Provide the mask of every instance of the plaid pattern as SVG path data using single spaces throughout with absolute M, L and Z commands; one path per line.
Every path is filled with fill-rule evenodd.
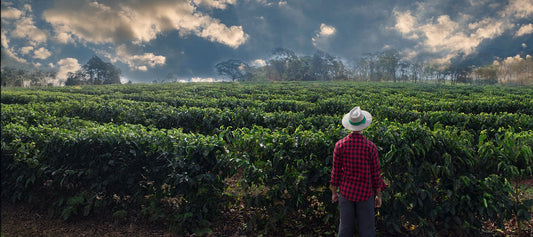
M 385 189 L 386 185 L 380 175 L 380 166 L 377 149 L 374 143 L 369 140 L 359 133 L 351 133 L 336 143 L 333 156 L 333 167 L 331 177 L 331 185 L 340 187 L 340 193 L 344 198 L 355 202 L 359 202 L 367 200 L 374 195 L 377 188 Z

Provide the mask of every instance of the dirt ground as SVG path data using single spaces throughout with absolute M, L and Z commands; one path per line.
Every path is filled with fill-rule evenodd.
M 64 221 L 60 219 L 51 217 L 44 211 L 32 209 L 29 205 L 21 203 L 13 204 L 11 202 L 2 200 L 1 205 L 1 237 L 28 237 L 32 236 L 47 237 L 87 237 L 91 236 L 116 237 L 146 237 L 150 236 L 161 237 L 194 237 L 198 235 L 194 234 L 178 234 L 170 232 L 166 226 L 141 223 L 137 221 L 126 221 L 118 222 L 109 217 L 80 219 L 73 221 Z M 209 233 L 201 235 L 206 237 L 219 236 L 237 237 L 241 236 L 239 229 L 245 221 L 245 213 L 237 208 L 230 208 L 227 213 L 222 214 L 220 222 L 215 224 L 216 228 Z
M 35 236 L 50 237 L 63 236 L 67 237 L 106 236 L 112 237 L 158 236 L 165 237 L 178 236 L 191 237 L 197 235 L 181 235 L 169 232 L 165 225 L 157 226 L 133 222 L 118 222 L 109 217 L 80 219 L 73 221 L 64 221 L 49 216 L 46 212 L 34 210 L 29 206 L 25 204 L 12 204 L 11 202 L 2 200 L 1 205 L 1 237 L 24 237 Z M 228 236 L 235 237 L 240 236 L 239 231 L 241 223 L 245 223 L 245 213 L 236 209 L 231 209 L 224 214 L 213 233 L 203 235 L 208 237 L 215 236 Z M 502 231 L 490 223 L 486 223 L 484 228 L 487 235 L 483 236 L 517 236 L 516 222 L 510 220 Z M 530 221 L 522 224 L 522 236 L 527 237 L 533 237 L 533 215 Z
M 59 219 L 55 219 L 44 213 L 33 210 L 28 206 L 21 204 L 14 205 L 8 202 L 2 201 L 1 210 L 1 228 L 2 237 L 15 237 L 19 236 L 23 237 L 34 236 L 52 237 L 61 236 L 69 237 L 98 236 L 115 236 L 119 237 L 134 236 L 175 236 L 167 232 L 166 227 L 148 226 L 139 224 L 127 223 L 118 223 L 111 220 L 111 218 L 80 220 L 73 222 L 66 222 Z

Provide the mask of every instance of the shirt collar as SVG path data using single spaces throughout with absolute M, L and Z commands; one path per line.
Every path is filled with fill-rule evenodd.
M 363 136 L 362 135 L 361 133 L 353 132 L 352 132 L 348 135 L 351 137 Z

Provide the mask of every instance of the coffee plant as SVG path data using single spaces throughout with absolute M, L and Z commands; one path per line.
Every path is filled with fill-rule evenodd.
M 213 230 L 228 209 L 238 205 L 246 210 L 247 216 L 236 233 L 247 235 L 285 235 L 334 236 L 338 226 L 338 206 L 331 203 L 329 184 L 334 143 L 349 133 L 340 123 L 342 116 L 354 106 L 359 106 L 373 114 L 373 124 L 362 133 L 378 146 L 383 178 L 389 186 L 383 193 L 383 206 L 377 210 L 378 235 L 465 236 L 483 235 L 484 223 L 490 222 L 501 228 L 512 219 L 520 230 L 520 222 L 530 220 L 533 202 L 522 184 L 533 179 L 533 87 L 415 85 L 411 84 L 335 82 L 310 83 L 288 82 L 247 84 L 231 83 L 177 83 L 150 85 L 146 84 L 1 89 L 1 166 L 2 200 L 28 203 L 48 210 L 51 215 L 67 220 L 89 216 L 109 215 L 115 218 L 138 217 L 150 222 L 164 223 L 179 235 Z

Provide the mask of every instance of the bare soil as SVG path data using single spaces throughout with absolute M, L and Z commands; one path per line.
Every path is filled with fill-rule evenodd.
M 119 237 L 124 236 L 176 236 L 168 232 L 167 228 L 160 226 L 151 226 L 138 223 L 120 223 L 112 220 L 112 218 L 105 218 L 97 219 L 95 218 L 81 219 L 74 221 L 64 221 L 60 219 L 50 217 L 48 214 L 38 210 L 33 210 L 30 206 L 23 204 L 13 204 L 7 201 L 2 201 L 1 210 L 1 229 L 2 237 L 13 237 L 22 236 L 20 237 L 35 236 L 51 237 L 62 236 L 68 237 L 89 236 L 115 236 Z
M 63 236 L 67 237 L 102 236 L 124 237 L 147 236 L 157 236 L 166 237 L 181 236 L 188 237 L 197 236 L 194 234 L 182 234 L 170 232 L 166 226 L 149 224 L 133 220 L 129 221 L 117 221 L 110 217 L 96 217 L 65 221 L 59 219 L 50 217 L 45 211 L 32 209 L 29 205 L 21 203 L 14 204 L 5 200 L 1 200 L 1 237 L 16 237 L 20 236 L 24 237 L 33 236 L 52 237 Z M 252 213 L 246 213 L 248 210 L 240 205 L 234 205 L 225 212 L 212 232 L 204 234 L 203 236 L 244 236 L 242 230 L 242 224 L 246 222 L 246 216 Z M 485 236 L 519 236 L 515 219 L 507 222 L 504 229 L 499 229 L 490 223 L 486 223 L 484 227 Z M 533 237 L 533 213 L 530 221 L 521 223 L 522 232 L 521 236 L 528 237 Z M 527 199 L 533 198 L 533 193 L 530 188 L 533 187 L 533 179 L 521 182 L 522 187 L 527 191 L 522 198 Z
M 110 218 L 101 218 L 97 219 L 93 218 L 70 221 L 65 221 L 51 217 L 41 211 L 33 210 L 28 206 L 24 204 L 18 204 L 14 205 L 9 202 L 2 201 L 1 210 L 1 229 L 2 237 L 26 237 L 33 236 L 52 237 L 63 236 L 67 237 L 102 236 L 116 237 L 153 236 L 167 237 L 180 236 L 196 236 L 196 235 L 172 233 L 165 227 L 132 222 L 127 223 L 114 221 Z M 239 223 L 244 222 L 243 217 L 236 213 L 227 213 L 232 215 L 224 217 L 226 223 L 219 223 L 217 229 L 212 233 L 207 234 L 204 236 L 239 236 Z M 485 225 L 487 236 L 519 236 L 516 227 L 516 222 L 511 221 L 506 224 L 505 230 L 498 229 L 489 223 Z M 533 219 L 522 224 L 522 236 L 527 237 L 533 236 Z

